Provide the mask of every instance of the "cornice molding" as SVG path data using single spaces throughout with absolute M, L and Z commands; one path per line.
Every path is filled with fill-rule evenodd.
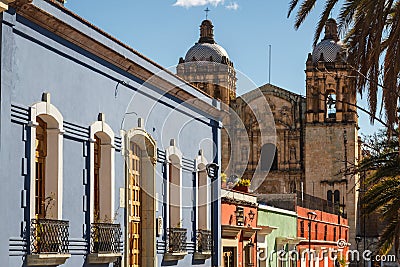
M 139 65 L 132 60 L 119 53 L 111 48 L 95 39 L 88 36 L 84 33 L 49 13 L 32 4 L 32 0 L 17 0 L 9 5 L 17 11 L 17 13 L 38 25 L 83 49 L 139 78 L 147 83 L 156 87 L 171 95 L 200 110 L 207 113 L 217 120 L 221 117 L 221 111 L 213 106 L 203 101 L 194 95 L 151 72 L 147 69 Z M 44 0 L 75 19 L 119 45 L 135 55 L 140 57 L 156 67 L 180 81 L 182 85 L 192 86 L 188 83 L 169 71 L 139 53 L 130 47 L 83 19 L 53 0 Z

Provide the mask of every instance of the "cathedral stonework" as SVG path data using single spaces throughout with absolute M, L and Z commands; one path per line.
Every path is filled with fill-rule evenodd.
M 237 145 L 239 146 L 245 142 L 240 141 L 248 136 L 250 144 L 250 148 L 242 147 L 238 147 L 233 151 L 237 151 L 233 158 L 237 159 L 242 158 L 241 164 L 248 161 L 243 161 L 244 156 L 249 151 L 248 165 L 243 177 L 247 179 L 251 179 L 256 176 L 263 181 L 256 192 L 265 193 L 292 193 L 301 188 L 301 184 L 304 180 L 304 153 L 303 149 L 304 137 L 304 122 L 305 98 L 281 88 L 270 84 L 262 86 L 256 91 L 252 91 L 241 96 L 236 99 L 235 104 L 231 106 L 239 116 L 244 124 L 247 131 L 246 133 L 236 132 Z M 254 111 L 261 110 L 256 101 L 253 101 L 253 94 L 259 98 L 264 98 L 265 101 L 257 101 L 262 105 L 268 104 L 274 120 L 276 135 L 274 142 L 266 142 L 262 143 L 261 133 L 260 128 L 267 128 L 259 125 L 267 122 L 263 120 L 266 116 L 261 116 L 261 120 L 257 120 L 254 115 Z M 233 160 L 234 162 L 233 172 L 242 167 L 237 160 Z M 251 105 L 252 111 L 248 106 Z
M 330 18 L 325 25 L 325 35 L 308 56 L 306 63 L 306 97 L 270 84 L 265 85 L 236 98 L 236 73 L 226 51 L 214 42 L 213 25 L 209 20 L 203 21 L 200 27 L 200 39 L 186 54 L 185 59 L 181 58 L 177 70 L 177 74 L 204 92 L 228 105 L 236 113 L 244 127 L 238 127 L 233 120 L 227 119 L 223 120 L 224 126 L 231 135 L 229 140 L 225 130 L 221 132 L 222 146 L 222 168 L 228 177 L 242 174 L 243 178 L 263 181 L 254 192 L 258 194 L 280 194 L 302 192 L 326 200 L 334 206 L 340 216 L 348 215 L 350 230 L 349 242 L 354 246 L 357 226 L 357 216 L 359 177 L 348 174 L 348 170 L 356 165 L 360 159 L 358 129 L 358 119 L 356 105 L 356 94 L 352 70 L 346 62 L 346 53 L 339 39 L 336 21 Z M 274 138 L 263 138 L 264 130 L 275 126 Z M 261 110 L 265 110 L 265 103 L 269 104 L 268 114 L 255 114 Z M 272 122 L 268 119 L 272 113 Z

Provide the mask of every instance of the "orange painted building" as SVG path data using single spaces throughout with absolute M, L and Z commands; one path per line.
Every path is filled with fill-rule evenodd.
M 306 207 L 297 206 L 298 222 L 298 236 L 301 240 L 296 249 L 300 256 L 298 263 L 298 267 L 337 267 L 349 261 L 347 257 L 348 248 L 349 230 L 348 221 L 343 213 L 340 215 L 322 211 L 305 208 Z M 315 252 L 314 260 L 309 263 L 308 251 L 309 247 Z M 334 255 L 338 255 L 336 261 Z
M 221 212 L 222 244 L 222 267 L 256 267 L 257 261 L 257 255 L 256 232 L 261 229 L 257 227 L 257 198 L 251 194 L 230 190 L 222 189 Z

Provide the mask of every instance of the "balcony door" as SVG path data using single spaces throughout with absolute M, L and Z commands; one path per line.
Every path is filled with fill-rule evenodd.
M 141 203 L 142 199 L 141 194 L 140 182 L 142 170 L 141 165 L 141 149 L 135 143 L 131 143 L 131 149 L 129 153 L 129 203 L 130 207 L 129 222 L 129 240 L 130 244 L 129 248 L 129 267 L 137 267 L 141 266 L 141 257 L 140 253 L 142 245 L 141 234 Z
M 46 217 L 45 180 L 46 165 L 47 147 L 47 123 L 42 120 L 42 119 L 38 117 L 36 118 L 38 125 L 36 128 L 36 142 L 35 147 L 36 145 L 35 158 L 35 169 L 36 173 L 35 178 L 35 216 L 40 219 L 42 219 Z
M 234 247 L 223 247 L 223 267 L 236 267 L 236 261 L 237 263 L 236 256 L 236 248 Z

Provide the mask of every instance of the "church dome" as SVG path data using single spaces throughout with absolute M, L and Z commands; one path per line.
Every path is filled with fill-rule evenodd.
M 211 44 L 212 43 L 197 43 L 192 47 L 190 48 L 186 54 L 185 58 L 185 62 L 198 61 L 208 61 L 213 62 L 222 63 L 223 57 L 227 58 L 225 59 L 230 59 L 225 49 L 219 45 L 215 43 Z
M 213 26 L 211 20 L 204 20 L 200 27 L 200 38 L 198 42 L 193 46 L 189 49 L 184 58 L 184 62 L 203 61 L 213 62 L 226 64 L 230 63 L 228 54 L 225 49 L 216 43 L 214 39 Z
M 337 58 L 337 54 L 341 52 L 342 51 L 342 47 L 341 43 L 326 39 L 327 40 L 322 40 L 321 42 L 316 45 L 312 54 L 314 64 L 315 63 L 321 60 L 327 62 L 334 62 Z M 320 58 L 322 54 L 323 58 Z
M 342 53 L 343 49 L 342 43 L 339 40 L 336 21 L 333 19 L 328 19 L 325 26 L 325 36 L 323 40 L 314 47 L 312 54 L 313 63 L 317 63 L 319 61 L 329 62 L 333 62 L 337 60 L 338 54 Z

